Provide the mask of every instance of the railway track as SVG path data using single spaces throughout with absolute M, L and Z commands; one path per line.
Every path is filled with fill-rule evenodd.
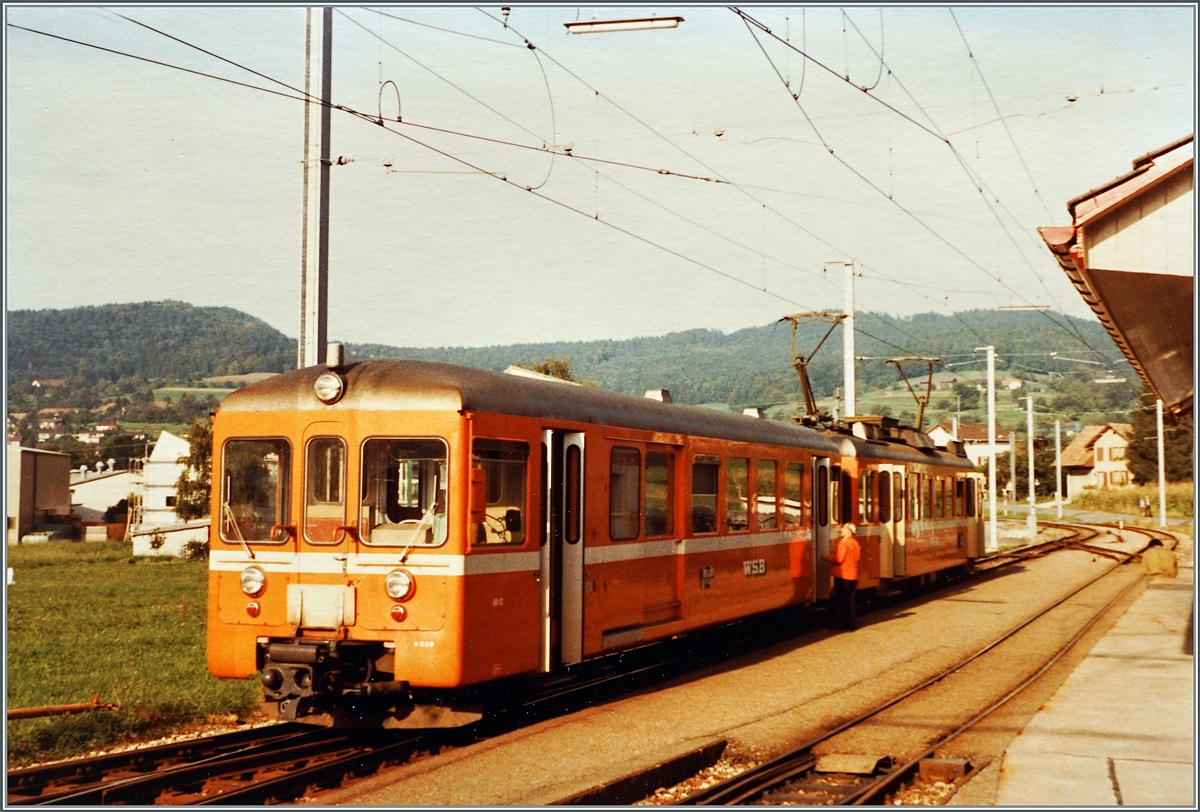
M 885 756 L 817 756 L 819 746 L 843 734 L 878 720 L 885 712 L 894 711 L 932 691 L 948 677 L 970 666 L 985 667 L 989 656 L 1004 662 L 1004 646 L 1038 621 L 1048 617 L 1118 571 L 1142 551 L 1124 552 L 1087 544 L 1101 532 L 1098 526 L 1087 526 L 1070 537 L 995 556 L 985 570 L 1039 557 L 1059 549 L 1074 548 L 1116 558 L 1121 564 L 1092 579 L 979 650 L 895 698 L 778 757 L 678 801 L 678 805 L 733 805 L 737 804 L 792 805 L 881 805 L 893 802 L 893 797 L 903 786 L 911 786 L 924 771 L 950 785 L 965 783 L 980 769 L 962 761 L 934 759 L 936 754 L 961 735 L 975 728 L 1037 680 L 1073 648 L 1080 639 L 1142 580 L 1136 577 L 1110 597 L 1076 633 L 1056 647 L 1040 667 L 967 720 L 939 734 L 916 755 L 897 761 Z M 1127 528 L 1124 533 L 1162 539 L 1170 534 L 1143 528 Z
M 418 755 L 475 739 L 500 735 L 542 718 L 575 710 L 612 696 L 747 652 L 805 630 L 793 624 L 754 624 L 740 623 L 663 645 L 643 647 L 585 666 L 566 679 L 537 685 L 528 698 L 470 728 L 416 735 L 394 731 L 341 731 L 296 724 L 283 724 L 8 772 L 8 805 L 154 805 L 258 804 L 293 801 L 314 789 L 338 786 L 351 776 L 372 774 L 385 765 L 402 763 Z M 980 561 L 982 572 L 1038 557 L 1065 547 L 1081 548 L 1109 556 L 1114 551 L 1086 544 L 1100 531 L 1092 530 Z M 813 773 L 815 756 L 807 766 L 803 756 L 786 770 Z M 807 624 L 819 628 L 821 618 L 818 612 Z M 860 719 L 829 733 L 833 736 Z

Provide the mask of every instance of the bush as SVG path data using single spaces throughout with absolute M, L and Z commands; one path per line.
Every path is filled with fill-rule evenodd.
M 207 560 L 209 556 L 210 545 L 208 541 L 191 540 L 185 543 L 181 552 L 181 557 L 187 560 Z
M 1153 517 L 1158 517 L 1159 498 L 1157 484 L 1122 488 L 1086 490 L 1073 496 L 1069 503 L 1070 508 L 1103 512 L 1127 514 L 1137 516 L 1139 499 L 1150 501 Z M 1168 483 L 1166 490 L 1167 504 L 1167 514 L 1169 518 L 1191 519 L 1194 515 L 1194 491 L 1192 482 Z

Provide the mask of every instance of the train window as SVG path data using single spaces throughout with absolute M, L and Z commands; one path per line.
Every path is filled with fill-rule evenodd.
M 777 462 L 773 460 L 761 460 L 757 463 L 756 476 L 756 494 L 755 507 L 757 530 L 775 530 L 778 526 L 777 513 L 776 477 L 777 471 Z
M 835 523 L 843 522 L 840 496 L 841 470 L 839 466 L 831 466 L 830 481 L 830 503 L 832 511 L 831 520 Z
M 645 533 L 647 537 L 656 537 L 673 535 L 673 455 L 668 453 L 648 452 L 646 456 L 645 471 Z
M 527 487 L 527 463 L 529 448 L 527 443 L 489 439 L 474 439 L 472 449 L 472 466 L 483 469 L 485 480 L 485 496 L 484 521 L 477 524 L 474 533 L 474 544 L 519 544 L 525 541 L 525 511 Z
M 730 458 L 726 470 L 726 525 L 730 531 L 737 532 L 748 530 L 749 522 L 748 460 L 740 458 Z
M 571 544 L 578 543 L 582 537 L 582 453 L 579 445 L 572 443 L 567 447 L 565 457 L 566 488 L 565 521 L 565 533 L 566 541 Z
M 878 518 L 881 523 L 886 523 L 890 521 L 891 517 L 891 478 L 887 472 L 882 472 L 879 476 L 878 509 Z
M 784 491 L 783 514 L 784 529 L 792 530 L 800 528 L 802 524 L 803 488 L 803 474 L 804 466 L 799 463 L 788 463 L 785 470 Z
M 859 508 L 860 522 L 869 523 L 875 521 L 875 505 L 874 494 L 876 475 L 875 471 L 865 471 L 860 473 L 859 484 Z
M 342 439 L 333 437 L 322 437 L 310 440 L 307 447 L 307 462 L 304 534 L 307 540 L 314 543 L 339 543 L 344 538 L 345 514 L 344 484 L 345 480 L 346 446 Z
M 965 488 L 966 480 L 957 476 L 954 481 L 955 483 L 955 515 L 959 517 L 964 516 L 965 504 Z
M 903 521 L 905 517 L 905 502 L 904 477 L 902 473 L 894 471 L 892 475 L 893 487 L 894 521 Z
M 829 496 L 829 469 L 823 466 L 818 469 L 817 517 L 819 526 L 824 527 L 828 526 L 830 517 L 829 512 L 830 501 Z
M 920 509 L 921 487 L 921 475 L 916 473 L 910 473 L 908 486 L 909 500 L 908 519 L 914 521 L 920 521 L 923 515 Z
M 854 503 L 852 491 L 853 478 L 848 471 L 842 470 L 840 477 L 840 514 L 842 523 L 853 521 L 853 513 Z
M 940 519 L 946 517 L 945 502 L 945 477 L 936 477 L 932 483 L 932 487 L 934 494 L 934 516 Z
M 640 450 L 634 448 L 620 447 L 612 447 L 610 461 L 610 539 L 615 540 L 627 540 L 636 538 L 639 534 L 640 504 L 641 500 L 640 488 L 641 468 Z
M 717 532 L 717 487 L 720 462 L 718 458 L 706 456 L 697 456 L 692 463 L 691 533 L 696 534 Z
M 968 479 L 966 482 L 966 516 L 973 517 L 977 516 L 976 503 L 976 483 L 974 479 Z
M 926 520 L 930 520 L 936 517 L 933 512 L 933 493 L 935 482 L 935 476 L 925 475 L 922 478 L 921 501 L 922 499 L 921 512 L 921 517 Z
M 420 439 L 372 439 L 365 442 L 363 448 L 362 498 L 359 521 L 359 537 L 367 544 L 394 546 L 435 546 L 445 542 L 447 535 L 447 445 L 441 438 Z M 503 481 L 500 486 L 502 494 L 506 493 Z
M 229 440 L 224 447 L 220 531 L 223 541 L 281 542 L 287 540 L 286 534 L 282 539 L 271 538 L 272 526 L 288 524 L 290 500 L 290 446 L 285 440 Z

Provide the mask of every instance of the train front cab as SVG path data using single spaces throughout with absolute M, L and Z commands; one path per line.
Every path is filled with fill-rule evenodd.
M 331 412 L 314 421 L 311 410 L 235 410 L 217 414 L 214 424 L 214 476 L 210 562 L 208 660 L 213 675 L 240 678 L 260 672 L 268 712 L 283 718 L 342 725 L 375 724 L 416 727 L 458 725 L 481 717 L 478 707 L 425 701 L 412 690 L 454 689 L 469 679 L 461 642 L 467 559 L 464 527 L 470 470 L 464 451 L 465 420 L 457 412 Z M 498 578 L 514 578 L 511 560 L 491 566 Z M 535 585 L 526 571 L 523 583 L 534 600 Z M 523 517 L 509 516 L 511 527 L 520 527 Z

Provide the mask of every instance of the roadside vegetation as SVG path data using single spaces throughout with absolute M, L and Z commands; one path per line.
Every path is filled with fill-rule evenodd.
M 1153 518 L 1157 519 L 1159 500 L 1157 484 L 1113 489 L 1088 490 L 1074 496 L 1068 505 L 1072 509 L 1085 510 L 1132 515 L 1137 518 L 1139 499 L 1150 504 Z M 1194 482 L 1169 482 L 1166 488 L 1167 516 L 1172 519 L 1194 519 Z
M 76 756 L 121 744 L 149 740 L 195 726 L 253 719 L 260 710 L 258 681 L 218 680 L 207 673 L 205 647 L 207 561 L 160 557 L 132 557 L 129 542 L 86 543 L 50 542 L 8 547 L 8 564 L 16 576 L 7 591 L 7 699 L 9 709 L 85 703 L 98 694 L 100 702 L 119 705 L 120 711 L 92 711 L 73 715 L 7 721 L 9 767 Z

